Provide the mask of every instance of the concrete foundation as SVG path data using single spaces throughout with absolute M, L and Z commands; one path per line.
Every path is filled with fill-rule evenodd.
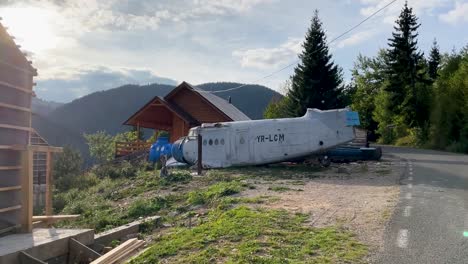
M 19 264 L 19 259 L 18 257 L 21 251 L 23 251 L 32 256 L 40 260 L 45 261 L 66 255 L 69 253 L 69 242 L 71 238 L 73 238 L 85 245 L 92 245 L 94 242 L 94 230 L 90 229 L 41 229 L 34 229 L 32 233 L 19 234 L 15 234 L 3 237 L 0 238 L 0 264 Z

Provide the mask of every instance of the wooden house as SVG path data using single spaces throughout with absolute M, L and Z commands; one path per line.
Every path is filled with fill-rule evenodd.
M 138 129 L 145 128 L 167 131 L 170 135 L 170 141 L 173 142 L 181 137 L 186 136 L 190 128 L 197 126 L 203 123 L 209 123 L 250 120 L 251 119 L 229 102 L 219 97 L 212 93 L 193 86 L 185 82 L 184 81 L 164 97 L 157 96 L 152 99 L 124 122 L 124 125 L 136 126 Z M 116 155 L 121 156 L 130 153 L 139 149 L 139 147 L 131 146 L 127 144 L 127 148 L 133 148 L 127 151 L 125 147 L 118 149 Z M 145 145 L 141 147 L 147 148 L 149 146 Z

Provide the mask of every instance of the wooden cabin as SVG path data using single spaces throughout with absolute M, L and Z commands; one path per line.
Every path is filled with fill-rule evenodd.
M 124 124 L 137 127 L 138 129 L 145 128 L 167 131 L 170 135 L 170 141 L 173 142 L 182 137 L 187 135 L 190 128 L 197 126 L 203 123 L 209 123 L 250 120 L 250 118 L 229 102 L 219 97 L 212 93 L 193 86 L 185 82 L 184 81 L 164 97 L 156 96 L 131 116 Z M 134 146 L 126 152 L 124 147 L 117 150 L 116 155 L 121 156 L 140 149 Z M 149 146 L 145 145 L 142 147 L 146 148 Z M 127 143 L 128 148 L 132 147 Z

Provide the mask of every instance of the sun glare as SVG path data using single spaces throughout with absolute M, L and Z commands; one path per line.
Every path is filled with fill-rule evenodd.
M 54 48 L 57 44 L 57 37 L 54 33 L 52 21 L 53 21 L 53 13 L 39 8 L 27 7 L 17 7 L 13 8 L 6 8 L 0 9 L 0 17 L 2 17 L 1 23 L 8 28 L 9 34 L 15 37 L 15 42 L 21 45 L 21 49 L 35 53 L 41 52 L 41 51 Z

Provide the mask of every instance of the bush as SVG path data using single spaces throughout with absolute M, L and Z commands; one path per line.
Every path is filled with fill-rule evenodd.
M 120 164 L 106 164 L 95 166 L 93 170 L 96 175 L 100 178 L 103 178 L 108 177 L 112 179 L 116 179 L 121 177 L 130 178 L 135 177 L 138 171 L 138 166 L 135 166 L 131 164 L 131 163 L 127 161 L 124 161 Z
M 449 145 L 446 148 L 447 151 L 453 152 L 464 153 L 468 153 L 468 141 L 466 140 L 462 140 L 464 141 L 457 142 L 453 142 Z
M 76 187 L 76 177 L 82 173 L 83 160 L 79 152 L 68 147 L 64 147 L 63 152 L 58 154 L 56 154 L 53 165 L 54 177 L 55 182 L 54 184 L 57 189 L 61 191 L 65 191 Z

